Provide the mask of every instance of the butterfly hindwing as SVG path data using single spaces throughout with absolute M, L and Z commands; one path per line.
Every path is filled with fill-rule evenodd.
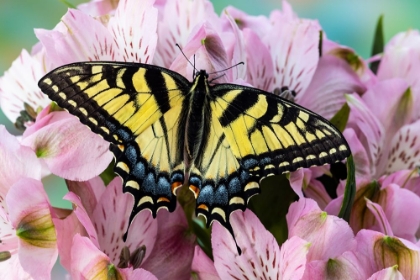
M 182 184 L 184 179 L 183 168 L 183 142 L 178 133 L 179 117 L 185 96 L 184 90 L 189 88 L 189 83 L 184 77 L 164 68 L 144 64 L 109 62 L 85 62 L 66 65 L 51 72 L 39 81 L 40 88 L 54 101 L 61 107 L 67 109 L 71 114 L 75 115 L 94 132 L 99 134 L 111 143 L 110 150 L 115 154 L 116 164 L 114 169 L 123 179 L 124 191 L 132 193 L 135 199 L 135 203 L 131 219 L 140 211 L 144 209 L 150 209 L 154 217 L 160 207 L 164 207 L 171 211 L 175 210 L 176 200 L 172 190 Z
M 261 178 L 270 175 L 293 171 L 303 167 L 317 166 L 342 160 L 350 154 L 350 150 L 346 141 L 338 130 L 322 117 L 296 104 L 272 94 L 256 89 L 236 85 L 222 84 L 213 87 L 212 92 L 215 97 L 212 103 L 212 112 L 216 115 L 223 129 L 224 134 L 229 143 L 233 153 L 244 169 L 249 171 L 252 175 Z

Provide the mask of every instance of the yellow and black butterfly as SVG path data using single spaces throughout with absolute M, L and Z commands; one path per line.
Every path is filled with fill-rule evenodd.
M 161 67 L 137 63 L 111 62 L 80 62 L 59 67 L 42 78 L 39 83 L 41 90 L 60 106 L 79 118 L 82 123 L 111 143 L 110 148 L 116 159 L 115 172 L 123 178 L 124 191 L 134 195 L 135 202 L 130 221 L 143 209 L 150 209 L 154 218 L 159 208 L 175 209 L 177 189 L 186 183 L 196 198 L 196 213 L 205 216 L 208 226 L 216 219 L 234 235 L 229 220 L 231 212 L 239 209 L 244 210 L 250 197 L 260 192 L 258 182 L 267 176 L 296 170 L 300 168 L 321 165 L 343 160 L 350 155 L 349 146 L 340 132 L 321 116 L 276 95 L 258 89 L 232 84 L 209 84 L 208 75 L 204 70 L 197 72 L 192 83 L 180 74 Z

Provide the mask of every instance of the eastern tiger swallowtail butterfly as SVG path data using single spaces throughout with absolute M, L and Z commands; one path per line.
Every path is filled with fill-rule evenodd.
M 187 183 L 196 199 L 196 213 L 205 217 L 208 226 L 216 219 L 234 235 L 229 219 L 232 212 L 239 209 L 245 211 L 249 198 L 260 192 L 259 183 L 262 178 L 270 175 L 293 171 L 298 169 L 341 161 L 350 155 L 350 149 L 342 134 L 324 118 L 304 108 L 278 96 L 258 89 L 232 84 L 209 84 L 208 75 L 204 70 L 197 72 L 192 83 L 176 72 L 161 67 L 137 63 L 111 62 L 80 62 L 62 66 L 45 75 L 39 82 L 40 89 L 60 106 L 79 118 L 81 122 L 110 143 L 110 149 L 115 156 L 115 172 L 122 177 L 124 191 L 132 194 L 135 202 L 130 221 L 142 210 L 149 209 L 155 218 L 159 208 L 175 211 L 177 189 Z

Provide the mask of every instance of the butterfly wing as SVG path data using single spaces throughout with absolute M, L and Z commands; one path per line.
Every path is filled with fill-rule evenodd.
M 232 233 L 229 217 L 232 212 L 239 209 L 245 210 L 249 198 L 260 192 L 258 182 L 265 176 L 294 171 L 299 168 L 322 165 L 342 160 L 350 155 L 350 150 L 346 141 L 340 132 L 326 120 L 322 117 L 298 105 L 274 95 L 257 89 L 227 84 L 220 84 L 210 88 L 211 131 L 203 153 L 203 158 L 197 162 L 190 179 L 190 185 L 198 185 L 201 180 L 200 190 L 197 194 L 197 212 L 205 216 L 209 225 L 214 220 L 218 221 Z
M 81 122 L 90 127 L 92 131 L 98 134 L 111 143 L 110 150 L 115 154 L 116 164 L 114 169 L 123 179 L 124 191 L 133 194 L 135 203 L 131 219 L 140 211 L 149 208 L 155 217 L 159 208 L 163 207 L 171 211 L 175 210 L 176 202 L 173 189 L 183 184 L 184 179 L 183 156 L 183 140 L 177 132 L 182 121 L 180 117 L 185 96 L 184 89 L 189 88 L 190 84 L 185 78 L 178 74 L 164 68 L 143 64 L 111 62 L 82 62 L 63 66 L 54 70 L 41 79 L 39 83 L 41 90 L 60 106 L 79 118 Z
M 213 103 L 213 111 L 217 116 L 234 155 L 239 161 L 242 167 L 253 175 L 261 179 L 269 175 L 293 171 L 302 168 L 333 163 L 344 159 L 350 155 L 350 148 L 340 131 L 324 118 L 296 104 L 272 94 L 256 89 L 234 85 L 224 85 L 214 86 L 214 94 L 218 96 Z

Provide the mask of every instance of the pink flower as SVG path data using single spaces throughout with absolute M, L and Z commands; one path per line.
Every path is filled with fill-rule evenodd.
M 6 132 L 4 127 L 0 125 L 0 153 L 2 157 L 0 172 L 1 181 L 0 188 L 0 218 L 2 222 L 0 228 L 0 252 L 2 252 L 2 262 L 0 262 L 0 278 L 5 279 L 20 279 L 32 277 L 36 279 L 46 279 L 50 278 L 52 268 L 57 258 L 56 232 L 52 220 L 52 211 L 46 194 L 40 181 L 41 175 L 41 166 L 33 151 L 26 147 L 19 144 L 16 138 Z
M 263 226 L 255 215 L 249 209 L 244 212 L 236 212 L 232 214 L 231 221 L 237 243 L 242 250 L 242 254 L 238 255 L 235 243 L 228 234 L 227 230 L 217 223 L 213 224 L 212 239 L 212 243 L 214 259 L 214 266 L 220 279 L 225 279 L 236 278 L 241 279 L 245 277 L 260 278 L 269 278 L 276 279 L 279 277 L 286 279 L 300 279 L 304 272 L 304 268 L 308 251 L 309 243 L 298 237 L 293 237 L 284 243 L 280 248 L 273 236 Z M 202 258 L 207 259 L 205 255 L 196 253 L 195 258 Z M 207 265 L 209 270 L 200 272 L 213 274 L 211 266 Z M 200 262 L 205 262 L 205 260 L 194 260 L 193 263 Z
M 135 217 L 128 230 L 127 240 L 123 242 L 123 235 L 127 232 L 129 216 L 132 210 L 133 202 L 131 195 L 122 193 L 121 178 L 116 178 L 105 188 L 100 178 L 96 178 L 84 183 L 73 182 L 69 184 L 70 191 L 65 197 L 75 205 L 74 213 L 62 220 L 56 219 L 57 229 L 59 239 L 58 243 L 62 265 L 71 273 L 72 277 L 87 276 L 90 272 L 91 267 L 100 266 L 102 272 L 114 267 L 116 273 L 131 275 L 131 273 L 140 273 L 139 266 L 149 271 L 161 279 L 165 279 L 164 271 L 160 269 L 163 264 L 171 271 L 171 275 L 178 275 L 182 278 L 189 273 L 194 247 L 194 239 L 189 237 L 185 231 L 187 227 L 184 214 L 179 206 L 175 213 L 159 212 L 156 221 L 152 218 L 149 212 L 143 211 Z M 81 239 L 90 249 L 83 254 L 84 262 L 78 259 L 83 246 L 77 243 Z M 183 266 L 177 263 L 178 258 L 183 258 Z M 78 235 L 83 235 L 88 237 L 83 239 Z M 126 259 L 124 254 L 129 254 Z

